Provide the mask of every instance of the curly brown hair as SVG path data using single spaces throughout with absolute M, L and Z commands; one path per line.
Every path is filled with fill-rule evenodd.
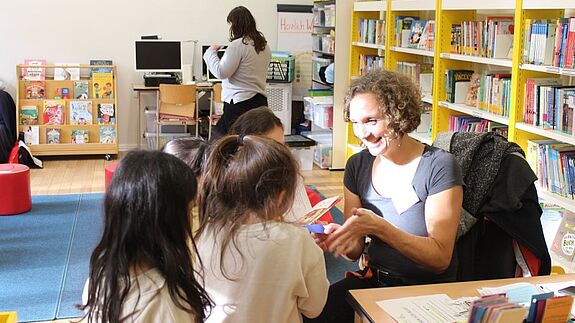
M 398 136 L 402 136 L 415 130 L 420 125 L 420 117 L 422 112 L 421 93 L 417 85 L 412 82 L 409 78 L 399 73 L 377 69 L 369 72 L 353 81 L 345 96 L 344 118 L 349 122 L 349 116 L 350 102 L 356 95 L 361 94 L 370 93 L 375 95 L 378 103 L 381 115 L 388 123 L 388 131 L 392 134 Z

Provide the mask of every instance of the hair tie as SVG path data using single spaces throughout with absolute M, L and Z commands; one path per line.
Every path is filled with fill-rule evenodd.
M 242 145 L 244 144 L 244 140 L 245 134 L 242 133 L 238 135 L 237 140 L 238 145 Z

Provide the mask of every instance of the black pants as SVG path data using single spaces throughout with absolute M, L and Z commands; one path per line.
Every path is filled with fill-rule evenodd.
M 234 104 L 233 100 L 228 103 L 224 102 L 223 114 L 218 122 L 214 127 L 212 131 L 211 141 L 214 141 L 227 134 L 233 123 L 236 119 L 244 113 L 252 109 L 259 107 L 268 105 L 267 97 L 259 93 L 249 99 L 241 102 L 235 103 Z
M 354 323 L 354 311 L 350 304 L 347 302 L 348 292 L 349 290 L 381 287 L 382 285 L 378 283 L 376 279 L 371 279 L 363 280 L 353 276 L 354 277 L 349 277 L 332 284 L 329 288 L 328 296 L 326 304 L 321 314 L 317 318 L 313 319 L 304 318 L 304 322 L 309 323 Z

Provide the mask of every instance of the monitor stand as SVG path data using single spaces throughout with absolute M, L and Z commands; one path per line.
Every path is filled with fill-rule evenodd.
M 181 84 L 181 73 L 177 72 L 161 73 L 152 72 L 144 74 L 144 85 L 148 87 L 157 87 L 161 84 Z

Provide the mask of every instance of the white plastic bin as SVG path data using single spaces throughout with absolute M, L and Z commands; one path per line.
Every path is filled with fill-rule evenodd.
M 300 163 L 300 169 L 305 171 L 312 170 L 313 166 L 314 154 L 316 142 L 309 138 L 299 135 L 284 135 L 286 145 L 288 146 L 296 158 Z
M 332 142 L 333 138 L 331 133 L 316 133 L 310 132 L 310 133 L 301 134 L 317 142 L 314 153 L 313 160 L 315 164 L 322 168 L 330 168 L 332 163 L 332 156 L 333 146 Z
M 329 129 L 333 127 L 333 96 L 324 96 L 322 97 L 304 97 L 304 115 L 310 115 L 311 113 L 312 118 L 311 119 L 313 123 L 321 128 L 325 129 Z

